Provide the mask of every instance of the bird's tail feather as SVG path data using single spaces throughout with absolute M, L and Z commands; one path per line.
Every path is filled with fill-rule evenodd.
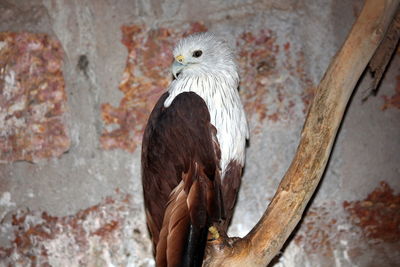
M 202 265 L 207 237 L 208 233 L 208 229 L 206 227 L 200 228 L 190 225 L 189 236 L 188 234 L 187 244 L 184 251 L 182 261 L 182 267 L 199 267 Z
M 199 169 L 195 162 L 190 168 L 188 172 L 183 174 L 181 183 L 172 191 L 165 213 L 162 227 L 160 232 L 160 236 L 156 251 L 156 262 L 158 267 L 165 266 L 172 266 L 195 267 L 202 265 L 205 247 L 207 242 L 208 228 L 210 224 L 220 212 L 214 206 L 219 206 L 220 200 L 215 199 L 220 195 L 215 192 L 220 189 L 216 184 Z

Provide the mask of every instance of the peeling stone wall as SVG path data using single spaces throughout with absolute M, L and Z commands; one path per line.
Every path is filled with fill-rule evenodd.
M 62 0 L 4 1 L 0 2 L 0 266 L 154 266 L 149 238 L 145 224 L 140 176 L 140 147 L 143 128 L 154 103 L 170 81 L 171 49 L 178 39 L 190 33 L 209 30 L 223 36 L 235 48 L 241 76 L 241 95 L 251 128 L 251 138 L 247 153 L 246 167 L 230 234 L 243 236 L 251 229 L 261 216 L 292 159 L 299 140 L 299 134 L 315 88 L 334 55 L 344 40 L 362 7 L 363 1 L 248 0 L 186 1 L 154 0 L 150 1 Z M 322 182 L 299 227 L 271 266 L 400 266 L 400 54 L 398 50 L 383 80 L 378 96 L 362 101 L 371 80 L 366 74 L 351 101 Z
M 70 145 L 70 140 L 66 134 L 65 126 L 62 119 L 65 112 L 66 98 L 63 75 L 61 70 L 62 54 L 60 43 L 44 34 L 20 33 L 13 32 L 9 33 L 5 32 L 0 34 L 0 51 L 2 78 L 2 97 L 0 101 L 1 114 L 0 133 L 1 137 L 0 144 L 1 149 L 0 160 L 5 163 L 21 160 L 30 161 L 36 161 L 43 158 L 57 157 L 67 151 Z

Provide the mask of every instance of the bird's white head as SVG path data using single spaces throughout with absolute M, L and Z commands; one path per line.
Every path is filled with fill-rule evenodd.
M 172 66 L 172 72 L 175 78 L 180 79 L 186 77 L 197 77 L 205 75 L 213 75 L 217 76 L 221 75 L 225 76 L 229 74 L 228 76 L 237 76 L 237 68 L 232 50 L 227 43 L 214 35 L 210 33 L 197 33 L 189 36 L 179 41 L 173 51 L 174 58 L 174 62 Z

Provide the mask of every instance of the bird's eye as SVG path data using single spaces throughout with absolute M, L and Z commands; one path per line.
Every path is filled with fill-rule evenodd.
M 193 52 L 192 56 L 196 58 L 198 58 L 202 55 L 202 51 L 201 50 L 197 50 Z

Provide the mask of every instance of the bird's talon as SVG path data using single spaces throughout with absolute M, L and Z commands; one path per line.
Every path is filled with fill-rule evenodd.
M 208 229 L 210 234 L 210 238 L 211 236 L 210 240 L 216 240 L 220 238 L 220 235 L 217 228 L 214 226 L 212 226 Z

